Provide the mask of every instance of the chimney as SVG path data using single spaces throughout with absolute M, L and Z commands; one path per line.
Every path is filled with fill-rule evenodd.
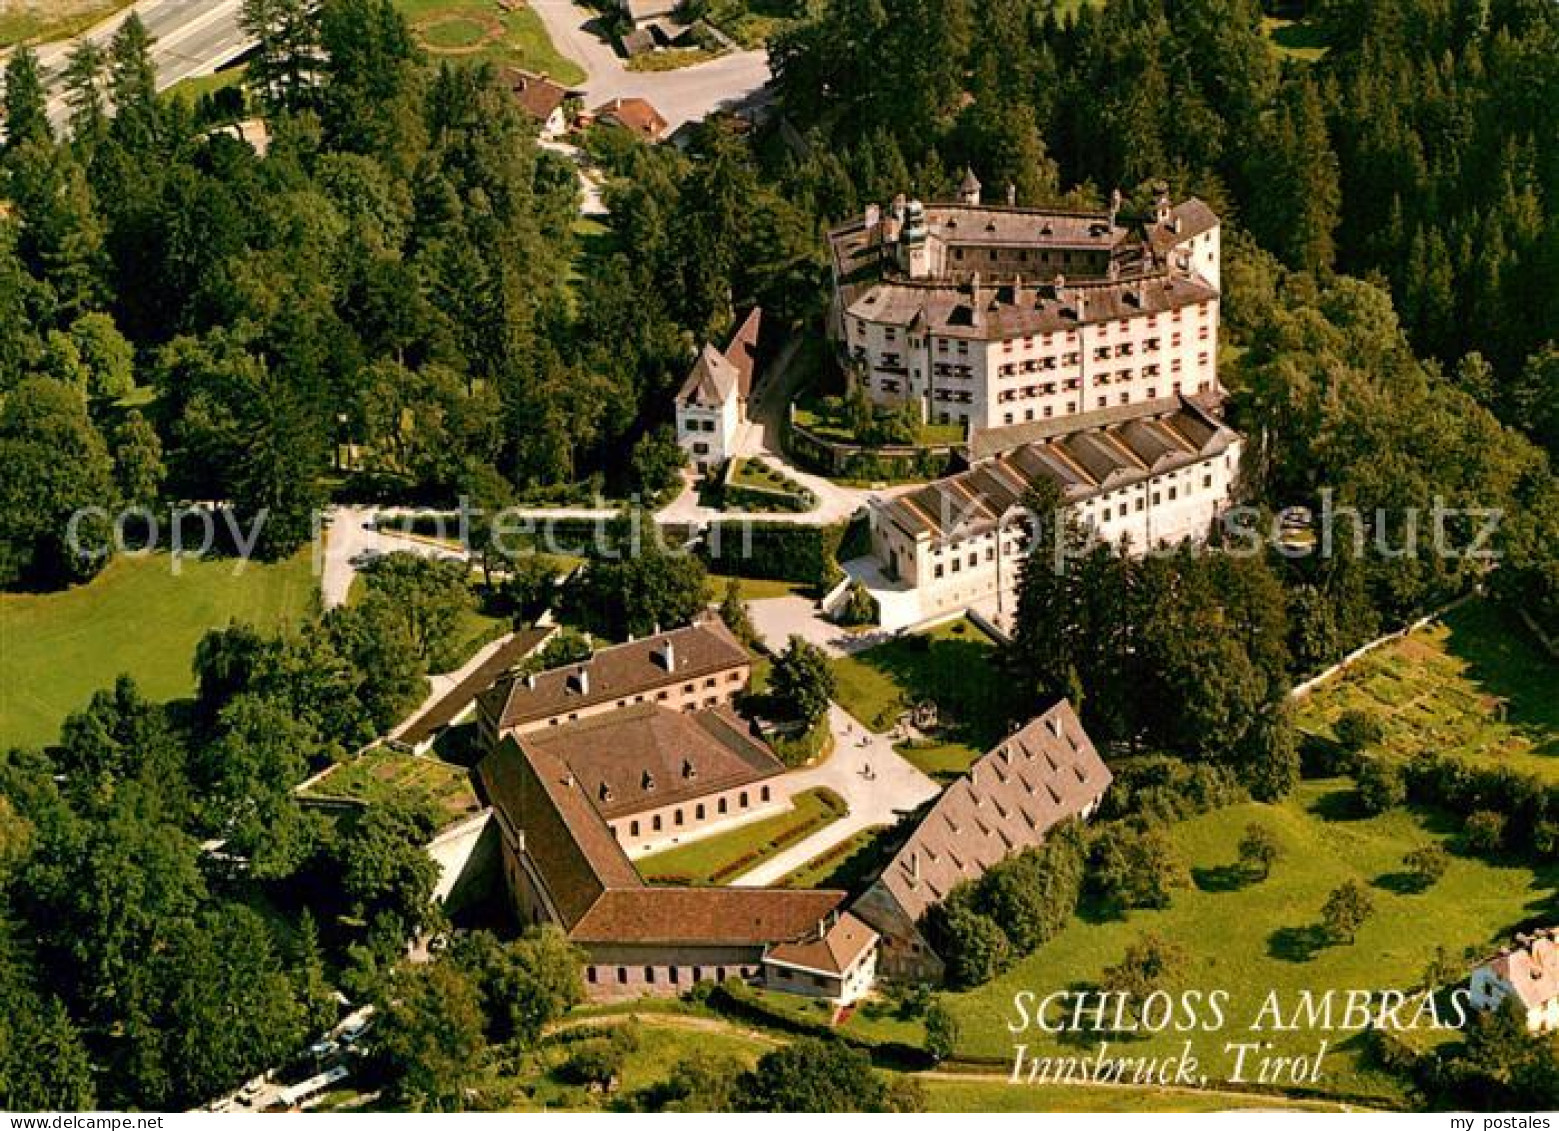
M 975 327 L 981 326 L 983 321 L 983 310 L 982 291 L 980 275 L 977 271 L 972 275 L 970 287 L 971 301 L 971 325 Z
M 1117 188 L 1112 191 L 1110 203 L 1109 216 L 1109 222 L 1112 229 L 1116 226 L 1118 214 L 1122 204 L 1122 195 L 1120 190 Z
M 668 638 L 654 651 L 654 658 L 667 673 L 675 671 L 675 659 L 674 642 Z
M 1079 287 L 1074 297 L 1075 319 L 1080 323 L 1086 320 L 1086 293 Z
M 1169 219 L 1171 211 L 1169 188 L 1167 182 L 1161 180 L 1155 183 L 1155 192 L 1156 196 L 1155 207 L 1156 220 L 1160 223 L 1166 223 Z
M 879 224 L 881 220 L 881 211 L 879 205 L 874 203 L 866 206 L 864 216 L 864 226 L 869 231 L 876 228 Z
M 1006 187 L 1006 199 L 1008 207 L 1015 207 L 1017 203 L 1017 191 L 1015 183 L 1009 181 Z
M 562 784 L 569 789 L 573 789 L 577 783 L 575 775 L 571 771 L 564 774 L 562 780 Z
M 581 695 L 589 694 L 590 683 L 588 666 L 581 664 L 576 670 L 572 681 L 575 691 Z
M 920 878 L 920 864 L 918 851 L 910 853 L 910 871 L 911 879 L 918 882 Z
M 1059 716 L 1052 714 L 1048 720 L 1048 726 L 1054 736 L 1058 738 L 1062 736 L 1062 728 Z
M 528 670 L 524 676 L 524 685 L 529 690 L 535 690 L 537 683 L 536 672 Z

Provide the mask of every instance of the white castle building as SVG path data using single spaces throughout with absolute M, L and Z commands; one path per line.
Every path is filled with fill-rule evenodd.
M 1175 206 L 1162 194 L 1151 216 L 1127 222 L 1117 206 L 1097 213 L 983 206 L 978 182 L 970 176 L 957 203 L 925 205 L 900 198 L 888 211 L 870 206 L 861 219 L 830 232 L 834 286 L 831 331 L 872 401 L 886 406 L 914 400 L 930 422 L 964 424 L 970 432 L 1179 396 L 1220 397 L 1216 361 L 1220 276 L 1220 227 L 1216 215 L 1196 198 Z
M 929 421 L 965 425 L 969 469 L 913 491 L 874 499 L 870 508 L 874 574 L 869 580 L 888 628 L 894 629 L 976 608 L 1002 623 L 1012 612 L 1019 566 L 1029 549 L 1023 502 L 1038 481 L 1049 479 L 1081 523 L 1098 537 L 1139 551 L 1205 537 L 1230 502 L 1243 442 L 1217 415 L 1224 397 L 1217 366 L 1220 284 L 1220 228 L 1217 216 L 1199 199 L 1175 204 L 1161 191 L 1149 216 L 1124 218 L 1117 195 L 1108 212 L 1069 212 L 982 205 L 979 182 L 970 173 L 956 203 L 926 205 L 902 199 L 830 232 L 835 288 L 830 327 L 853 379 L 881 406 L 915 402 Z

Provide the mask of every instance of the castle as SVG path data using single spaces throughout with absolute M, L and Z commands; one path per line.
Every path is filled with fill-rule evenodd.
M 896 599 L 880 600 L 884 628 L 898 629 L 974 607 L 1000 625 L 1011 614 L 1020 563 L 1031 547 L 1023 505 L 1031 489 L 1048 479 L 1077 519 L 1098 537 L 1139 550 L 1204 538 L 1229 504 L 1244 440 L 1222 422 L 1217 356 L 1221 273 L 1220 220 L 1195 197 L 1175 205 L 1163 189 L 1146 215 L 1126 216 L 1118 192 L 1107 210 L 1092 212 L 1031 209 L 982 203 L 980 183 L 968 173 L 955 202 L 927 205 L 901 197 L 886 211 L 874 206 L 829 234 L 834 284 L 829 328 L 850 377 L 877 406 L 915 405 L 925 420 L 964 426 L 968 468 L 907 494 L 871 501 L 872 558 Z

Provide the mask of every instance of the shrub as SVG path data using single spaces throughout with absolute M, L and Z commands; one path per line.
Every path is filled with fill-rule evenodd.
M 1334 726 L 1334 731 L 1339 742 L 1345 747 L 1353 751 L 1358 751 L 1378 745 L 1384 740 L 1385 735 L 1384 726 L 1376 715 L 1365 710 L 1352 709 L 1343 713 Z
M 1380 756 L 1364 760 L 1357 772 L 1356 782 L 1359 800 L 1365 812 L 1373 815 L 1383 813 L 1402 804 L 1407 798 L 1407 788 L 1404 773 L 1400 763 Z
M 1488 854 L 1498 852 L 1503 846 L 1507 821 L 1504 815 L 1496 811 L 1484 809 L 1475 811 L 1468 816 L 1464 824 L 1464 834 L 1468 848 L 1475 852 Z

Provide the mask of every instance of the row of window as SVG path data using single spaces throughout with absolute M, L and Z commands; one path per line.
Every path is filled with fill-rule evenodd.
M 687 711 L 712 708 L 720 704 L 720 696 L 714 696 L 698 701 L 689 700 L 682 708 Z M 651 697 L 646 694 L 639 694 L 630 699 L 626 697 L 617 700 L 615 706 L 620 708 L 649 701 Z M 572 712 L 565 716 L 555 716 L 548 721 L 549 726 L 558 726 L 565 722 L 576 722 L 580 717 L 578 712 Z M 670 699 L 671 689 L 663 689 L 653 694 L 653 702 L 665 702 Z M 733 671 L 726 676 L 726 683 L 737 684 L 743 682 L 743 674 L 739 671 Z M 703 683 L 704 689 L 713 689 L 718 686 L 718 677 L 707 677 Z M 697 688 L 697 683 L 690 682 L 683 685 L 682 695 L 692 695 Z
M 704 821 L 708 815 L 705 803 L 701 802 L 694 806 L 693 821 Z M 716 802 L 716 815 L 726 815 L 729 811 L 729 798 L 722 796 Z M 750 807 L 750 794 L 744 790 L 739 793 L 737 800 L 737 809 L 744 810 Z M 677 808 L 673 813 L 673 827 L 685 827 L 685 809 Z M 651 832 L 663 832 L 663 815 L 658 813 L 651 817 Z M 629 825 L 628 836 L 635 839 L 641 835 L 641 822 L 633 819 Z M 759 791 L 759 803 L 768 803 L 772 799 L 771 788 L 765 784 Z M 617 832 L 618 840 L 622 839 L 622 831 L 618 827 Z
M 738 967 L 733 971 L 724 966 L 713 968 L 710 972 L 710 977 L 717 982 L 724 982 L 730 976 L 746 977 L 756 976 L 756 967 Z M 642 971 L 643 984 L 657 985 L 662 969 L 654 966 L 643 966 Z M 604 969 L 590 965 L 585 972 L 587 982 L 593 985 L 601 983 L 607 973 Z M 682 968 L 672 965 L 664 969 L 667 985 L 680 985 Z M 626 985 L 629 981 L 629 967 L 619 966 L 614 969 L 616 985 Z M 705 968 L 695 965 L 691 970 L 691 982 L 695 983 L 705 980 Z

